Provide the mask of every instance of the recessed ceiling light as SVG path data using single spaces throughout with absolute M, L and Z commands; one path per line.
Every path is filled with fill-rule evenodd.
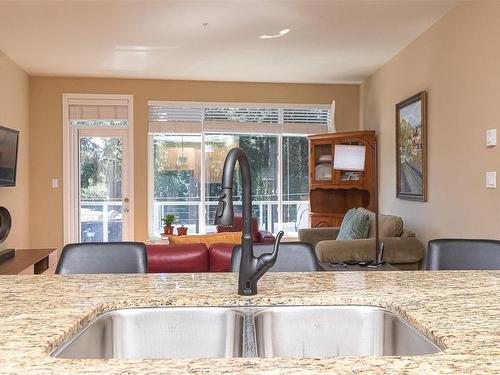
M 179 47 L 173 46 L 157 46 L 137 45 L 119 45 L 114 48 L 116 50 L 114 51 L 133 52 L 142 52 L 161 51 L 165 51 L 177 49 Z
M 203 27 L 207 27 L 208 26 L 208 22 L 203 22 L 202 25 Z
M 273 35 L 269 35 L 265 34 L 258 37 L 261 39 L 269 39 L 278 38 L 285 35 L 290 32 L 290 29 L 284 29 L 280 31 L 278 32 L 280 33 Z

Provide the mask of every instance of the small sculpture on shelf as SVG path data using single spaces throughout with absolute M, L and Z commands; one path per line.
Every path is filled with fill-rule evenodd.
M 167 235 L 173 235 L 173 231 L 174 229 L 173 225 L 175 222 L 177 218 L 176 217 L 174 214 L 168 214 L 161 219 L 163 223 L 164 227 L 164 234 Z

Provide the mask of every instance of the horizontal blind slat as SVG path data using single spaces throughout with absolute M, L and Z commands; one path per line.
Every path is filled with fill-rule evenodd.
M 164 105 L 149 105 L 148 110 L 148 118 L 150 125 L 150 132 L 174 132 L 183 127 L 189 131 L 230 132 L 272 133 L 311 134 L 326 132 L 331 119 L 330 109 L 322 107 L 316 108 L 308 106 L 303 108 L 299 107 L 284 108 L 280 107 L 236 106 L 205 106 L 193 102 L 193 106 L 188 106 L 183 103 L 179 105 L 173 103 Z
M 128 106 L 124 106 L 120 105 L 119 106 L 111 105 L 69 105 L 69 114 L 70 120 L 128 120 Z

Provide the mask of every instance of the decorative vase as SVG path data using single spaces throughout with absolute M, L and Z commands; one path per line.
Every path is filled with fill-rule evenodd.
M 164 234 L 167 235 L 173 235 L 174 227 L 172 226 L 164 226 Z
M 177 232 L 179 236 L 187 235 L 188 228 L 184 226 L 182 226 L 177 228 Z

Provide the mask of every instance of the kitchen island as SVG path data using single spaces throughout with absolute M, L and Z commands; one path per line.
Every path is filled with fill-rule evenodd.
M 267 273 L 259 283 L 259 293 L 251 298 L 237 295 L 237 273 L 115 275 L 31 276 L 0 276 L 0 283 L 0 373 L 63 374 L 142 373 L 146 374 L 175 373 L 225 374 L 298 373 L 410 373 L 421 374 L 444 373 L 500 374 L 500 271 L 432 272 L 327 272 L 305 273 Z M 274 358 L 240 358 L 153 360 L 94 359 L 72 360 L 51 357 L 49 353 L 98 314 L 116 308 L 158 306 L 239 306 L 244 305 L 371 305 L 384 307 L 403 317 L 445 351 L 441 353 L 420 356 L 392 357 Z

